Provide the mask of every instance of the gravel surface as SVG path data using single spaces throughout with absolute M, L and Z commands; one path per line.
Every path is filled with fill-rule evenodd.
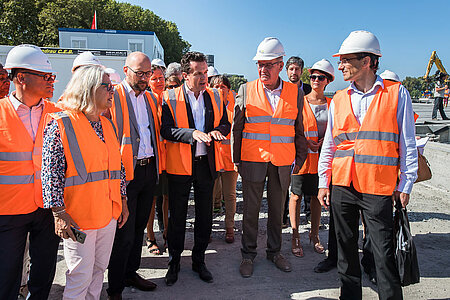
M 314 252 L 308 240 L 309 224 L 301 225 L 300 233 L 305 255 L 303 258 L 296 258 L 290 252 L 290 228 L 284 229 L 282 252 L 291 262 L 293 271 L 289 273 L 282 272 L 265 258 L 267 203 L 263 198 L 259 224 L 258 255 L 255 261 L 254 276 L 244 279 L 239 274 L 242 209 L 242 193 L 240 183 L 238 181 L 236 225 L 236 241 L 232 244 L 225 244 L 224 213 L 214 215 L 212 239 L 207 251 L 206 263 L 214 278 L 214 283 L 203 283 L 191 269 L 190 250 L 184 250 L 178 282 L 173 286 L 168 288 L 164 282 L 168 258 L 167 252 L 160 256 L 150 255 L 144 245 L 142 249 L 143 253 L 140 274 L 158 284 L 158 288 L 152 292 L 142 292 L 127 287 L 123 294 L 123 299 L 297 299 L 337 299 L 339 295 L 339 283 L 336 269 L 324 274 L 313 273 L 313 268 L 326 256 Z M 404 299 L 449 299 L 450 295 L 450 198 L 448 192 L 423 183 L 415 185 L 408 208 L 412 231 L 417 248 L 421 274 L 421 283 L 403 288 Z M 50 299 L 61 299 L 65 281 L 66 268 L 61 247 L 58 260 L 57 273 L 51 293 Z M 185 249 L 192 249 L 193 243 L 194 204 L 191 199 L 188 215 Z M 370 283 L 367 277 L 363 274 L 363 299 L 378 299 L 375 286 Z M 320 238 L 325 247 L 328 235 L 327 226 L 323 226 L 324 229 L 320 230 Z M 322 211 L 322 223 L 328 223 L 328 212 Z M 163 245 L 162 235 L 157 233 L 158 244 Z M 102 299 L 106 299 L 106 276 Z M 302 214 L 303 224 L 306 217 Z M 154 230 L 158 230 L 157 221 Z

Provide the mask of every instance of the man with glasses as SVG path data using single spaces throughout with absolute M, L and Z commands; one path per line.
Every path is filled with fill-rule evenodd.
M 362 299 L 361 274 L 358 250 L 358 231 L 360 211 L 364 217 L 375 261 L 379 299 L 402 299 L 402 291 L 394 256 L 393 213 L 393 199 L 406 208 L 413 185 L 417 175 L 417 154 L 412 104 L 408 91 L 399 83 L 382 80 L 376 73 L 381 55 L 378 39 L 372 33 L 365 31 L 353 31 L 344 41 L 335 56 L 339 57 L 338 67 L 343 74 L 344 80 L 352 82 L 349 88 L 338 92 L 334 97 L 329 108 L 328 123 L 319 160 L 319 200 L 324 207 L 332 206 L 338 249 L 338 271 L 341 283 L 341 299 Z M 330 200 L 330 192 L 328 187 L 332 179 L 333 189 Z M 398 170 L 400 170 L 399 181 L 397 185 Z
M 140 263 L 144 230 L 148 221 L 152 205 L 154 191 L 160 170 L 159 159 L 159 124 L 157 112 L 157 101 L 155 96 L 147 90 L 149 79 L 152 73 L 151 62 L 148 56 L 141 52 L 133 52 L 126 58 L 126 64 L 123 69 L 126 76 L 122 83 L 115 86 L 114 103 L 111 109 L 111 116 L 117 128 L 122 157 L 122 161 L 126 171 L 129 216 L 127 222 L 121 229 L 117 229 L 108 269 L 108 287 L 107 291 L 110 299 L 121 299 L 121 294 L 125 286 L 132 286 L 144 291 L 150 291 L 156 289 L 156 284 L 143 278 L 137 273 Z
M 207 268 L 205 262 L 205 254 L 212 228 L 212 197 L 214 181 L 221 166 L 219 162 L 219 149 L 214 142 L 224 140 L 229 132 L 231 127 L 225 111 L 225 104 L 218 91 L 207 87 L 208 80 L 207 75 L 208 68 L 205 55 L 198 52 L 187 52 L 181 60 L 182 72 L 185 84 L 180 87 L 166 91 L 162 108 L 162 121 L 161 134 L 166 140 L 166 168 L 169 184 L 169 217 L 168 234 L 169 268 L 164 280 L 169 287 L 177 281 L 180 268 L 181 255 L 184 249 L 185 231 L 189 196 L 192 185 L 194 189 L 195 212 L 194 243 L 192 251 L 192 270 L 199 274 L 200 279 L 209 283 L 213 282 L 213 277 Z
M 240 272 L 243 277 L 250 277 L 253 272 L 253 261 L 257 254 L 258 221 L 260 208 L 267 176 L 267 195 L 268 209 L 267 232 L 267 259 L 271 260 L 281 271 L 290 272 L 291 268 L 289 261 L 281 255 L 282 229 L 282 217 L 285 197 L 289 185 L 292 165 L 295 173 L 299 171 L 307 156 L 307 142 L 304 135 L 302 114 L 304 99 L 303 91 L 295 84 L 281 80 L 279 74 L 283 69 L 284 47 L 278 39 L 270 37 L 263 40 L 258 47 L 256 56 L 252 59 L 257 61 L 259 79 L 245 84 L 240 87 L 235 106 L 235 112 L 231 137 L 233 161 L 237 166 L 242 179 L 244 206 L 243 213 L 242 260 L 240 266 Z
M 21 283 L 23 257 L 28 234 L 30 239 L 29 249 L 31 257 L 31 268 L 28 281 L 28 287 L 31 299 L 47 299 L 50 291 L 56 268 L 57 253 L 59 242 L 59 237 L 55 235 L 53 218 L 51 210 L 43 208 L 42 187 L 40 178 L 43 131 L 44 125 L 43 119 L 47 113 L 59 111 L 48 99 L 53 96 L 55 77 L 50 63 L 47 57 L 37 46 L 29 45 L 22 45 L 12 48 L 6 59 L 5 69 L 10 70 L 10 78 L 14 82 L 15 89 L 10 96 L 0 100 L 0 127 L 2 131 L 0 142 L 0 239 L 2 256 L 0 254 L 0 299 L 17 299 L 18 294 Z

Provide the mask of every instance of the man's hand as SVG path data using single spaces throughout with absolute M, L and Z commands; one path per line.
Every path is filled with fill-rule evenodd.
M 320 148 L 321 144 L 312 140 L 308 140 L 307 138 L 307 144 L 308 148 L 315 152 L 318 152 L 319 148 Z
M 70 227 L 72 226 L 78 229 L 79 227 L 73 220 L 70 215 L 66 212 L 62 212 L 64 213 L 58 213 L 60 214 L 54 216 L 55 230 L 55 234 L 60 237 L 64 239 L 66 239 L 70 237 L 73 241 L 76 241 L 76 238 Z
M 126 197 L 125 197 L 123 198 L 122 199 L 122 212 L 117 221 L 118 221 L 118 227 L 119 229 L 123 227 L 127 220 L 129 215 L 129 211 L 128 210 Z
M 408 194 L 397 191 L 395 191 L 393 195 L 393 204 L 395 207 L 395 202 L 398 201 L 400 201 L 403 208 L 407 208 L 406 207 L 409 202 L 409 199 L 410 195 Z
M 328 209 L 330 205 L 330 192 L 328 188 L 320 188 L 318 194 L 318 199 L 320 203 L 324 208 L 328 210 Z
M 209 145 L 212 140 L 210 135 L 198 130 L 195 130 L 193 133 L 193 137 L 197 142 L 202 143 L 204 142 L 208 147 Z
M 221 133 L 221 132 L 217 130 L 214 130 L 208 133 L 208 134 L 210 137 L 216 141 L 221 141 L 226 139 L 226 137 L 222 134 Z
M 295 164 L 294 163 L 294 167 L 292 173 L 292 174 L 296 174 L 300 171 L 301 167 L 299 165 Z

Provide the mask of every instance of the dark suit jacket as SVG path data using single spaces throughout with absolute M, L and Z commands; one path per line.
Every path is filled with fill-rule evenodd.
M 264 181 L 266 176 L 268 163 L 262 162 L 241 161 L 242 132 L 245 124 L 245 111 L 246 109 L 244 101 L 247 91 L 246 92 L 247 84 L 242 84 L 236 98 L 232 131 L 231 135 L 232 155 L 233 162 L 239 164 L 238 169 L 240 174 L 244 180 L 255 182 L 259 182 Z M 304 133 L 302 112 L 304 103 L 304 92 L 299 88 L 297 99 L 297 103 L 298 113 L 295 122 L 295 164 L 301 167 L 306 159 L 307 155 L 307 142 Z M 277 167 L 282 189 L 287 189 L 290 183 L 291 167 L 290 165 L 288 166 L 283 166 Z
M 312 88 L 310 84 L 304 83 L 303 82 L 302 88 L 305 96 L 309 94 L 312 90 Z
M 195 150 L 197 142 L 193 138 L 193 132 L 196 130 L 193 116 L 188 96 L 186 92 L 185 85 L 182 86 L 187 111 L 189 128 L 180 128 L 176 127 L 172 114 L 167 103 L 163 101 L 162 109 L 161 130 L 161 136 L 165 139 L 172 141 L 186 143 L 193 145 L 192 150 L 192 161 L 194 158 Z M 211 98 L 206 91 L 203 94 L 205 109 L 205 133 L 208 133 L 214 130 L 219 130 L 225 137 L 230 131 L 231 126 L 227 117 L 225 104 L 223 104 L 223 113 L 219 125 L 214 129 L 214 113 L 212 105 Z M 210 146 L 207 146 L 207 152 L 208 160 L 212 177 L 214 180 L 217 176 L 215 161 L 214 143 L 210 143 Z

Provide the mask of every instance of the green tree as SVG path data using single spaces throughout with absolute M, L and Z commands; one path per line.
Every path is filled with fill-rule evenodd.
M 247 83 L 247 79 L 244 78 L 244 76 L 238 75 L 227 75 L 228 80 L 229 79 L 231 87 L 231 89 L 235 91 L 236 92 L 238 92 L 240 85 Z
M 434 87 L 434 83 L 431 80 L 427 81 L 422 78 L 424 77 L 406 77 L 402 82 L 402 83 L 409 92 L 412 98 L 418 98 L 422 97 L 422 93 L 426 91 L 427 90 L 432 91 Z
M 300 80 L 304 83 L 310 84 L 310 77 L 309 79 L 310 74 L 308 70 L 309 67 L 305 67 L 304 66 L 303 71 L 300 77 Z
M 0 43 L 4 44 L 15 45 L 23 43 L 31 43 L 41 46 L 58 46 L 59 37 L 58 28 L 64 27 L 69 28 L 90 28 L 94 12 L 97 11 L 98 28 L 121 30 L 150 31 L 155 32 L 164 49 L 166 63 L 180 61 L 183 54 L 189 50 L 190 44 L 182 38 L 175 23 L 162 19 L 151 11 L 138 6 L 127 3 L 122 3 L 112 0 L 0 0 L 0 24 L 2 29 L 0 33 Z

